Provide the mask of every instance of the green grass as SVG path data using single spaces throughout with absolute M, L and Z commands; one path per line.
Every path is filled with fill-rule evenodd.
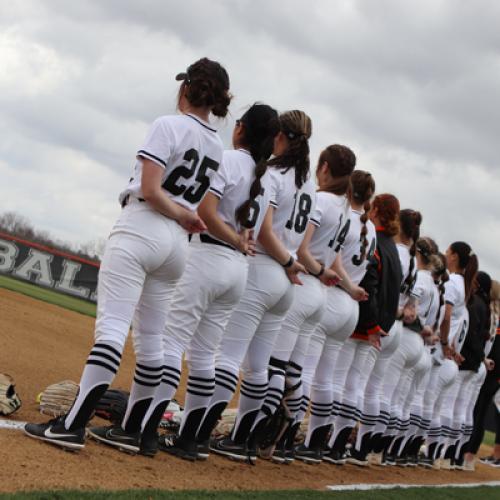
M 82 314 L 95 317 L 96 311 L 96 304 L 73 297 L 48 289 L 26 282 L 2 275 L 0 275 L 0 287 L 4 288 L 53 304 L 57 305 Z
M 477 488 L 425 488 L 382 490 L 342 492 L 329 492 L 305 490 L 246 492 L 187 491 L 138 490 L 118 492 L 100 491 L 66 491 L 19 493 L 0 495 L 0 499 L 19 500 L 79 499 L 92 500 L 111 499 L 140 500 L 199 500 L 213 499 L 222 500 L 248 500 L 252 499 L 261 500 L 299 500 L 303 499 L 360 500 L 420 500 L 424 497 L 428 500 L 447 500 L 451 499 L 462 500 L 476 500 L 498 498 L 500 488 L 484 487 Z
M 490 446 L 494 446 L 495 442 L 495 433 L 489 431 L 485 431 L 485 434 L 483 440 L 483 444 L 489 445 Z

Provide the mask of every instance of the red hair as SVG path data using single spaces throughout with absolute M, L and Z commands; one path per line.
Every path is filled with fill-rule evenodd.
M 372 204 L 372 208 L 377 210 L 377 216 L 380 221 L 385 232 L 390 236 L 396 236 L 399 232 L 399 221 L 400 205 L 398 199 L 394 196 L 390 194 L 380 194 L 375 197 Z

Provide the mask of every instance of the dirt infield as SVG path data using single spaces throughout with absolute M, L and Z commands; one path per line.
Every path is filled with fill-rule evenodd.
M 235 490 L 323 488 L 333 484 L 380 483 L 436 484 L 460 482 L 482 482 L 500 480 L 500 471 L 480 464 L 475 473 L 430 471 L 420 469 L 378 468 L 359 469 L 354 466 L 337 467 L 325 464 L 314 466 L 296 463 L 286 467 L 260 461 L 254 467 L 213 456 L 206 462 L 188 463 L 161 453 L 154 459 L 130 456 L 91 442 L 78 454 L 68 453 L 28 438 L 17 431 L 0 429 L 0 448 L 3 458 L 0 470 L 0 491 L 9 492 L 22 490 L 69 489 L 122 489 L 141 488 Z M 0 372 L 10 373 L 15 379 L 24 405 L 11 420 L 43 421 L 35 402 L 36 395 L 48 385 L 63 379 L 79 380 L 84 361 L 92 343 L 93 319 L 4 289 L 0 289 Z M 131 345 L 128 344 L 114 386 L 128 389 L 132 377 L 134 360 Z M 184 395 L 185 381 L 183 377 L 178 395 L 181 402 Z

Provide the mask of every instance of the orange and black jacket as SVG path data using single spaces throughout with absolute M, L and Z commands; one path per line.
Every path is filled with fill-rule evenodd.
M 369 295 L 368 301 L 359 302 L 359 319 L 352 337 L 364 340 L 368 340 L 368 335 L 377 333 L 382 330 L 388 333 L 397 318 L 400 288 L 402 281 L 402 271 L 398 251 L 392 238 L 385 233 L 383 228 L 377 227 L 377 248 L 367 267 L 366 273 L 359 285 L 364 288 Z

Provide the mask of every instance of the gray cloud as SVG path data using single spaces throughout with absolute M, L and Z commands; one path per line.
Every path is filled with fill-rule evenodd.
M 232 122 L 247 105 L 259 99 L 281 109 L 302 108 L 312 116 L 314 132 L 311 143 L 313 163 L 322 146 L 336 141 L 351 145 L 358 155 L 359 167 L 373 170 L 380 190 L 396 192 L 403 205 L 421 209 L 424 215 L 423 232 L 433 235 L 443 247 L 457 238 L 471 241 L 485 267 L 500 276 L 500 265 L 495 254 L 500 232 L 499 167 L 496 150 L 500 119 L 500 36 L 497 24 L 500 12 L 499 2 L 424 1 L 415 6 L 395 1 L 282 1 L 248 0 L 127 1 L 111 0 L 68 3 L 62 0 L 22 1 L 0 5 L 0 55 L 5 69 L 0 76 L 0 174 L 10 182 L 0 185 L 3 210 L 15 209 L 58 236 L 76 241 L 105 236 L 118 212 L 116 197 L 127 179 L 134 160 L 134 154 L 153 118 L 174 111 L 177 86 L 172 76 L 200 56 L 207 55 L 224 63 L 230 73 L 234 98 L 231 118 L 219 125 L 228 147 Z

